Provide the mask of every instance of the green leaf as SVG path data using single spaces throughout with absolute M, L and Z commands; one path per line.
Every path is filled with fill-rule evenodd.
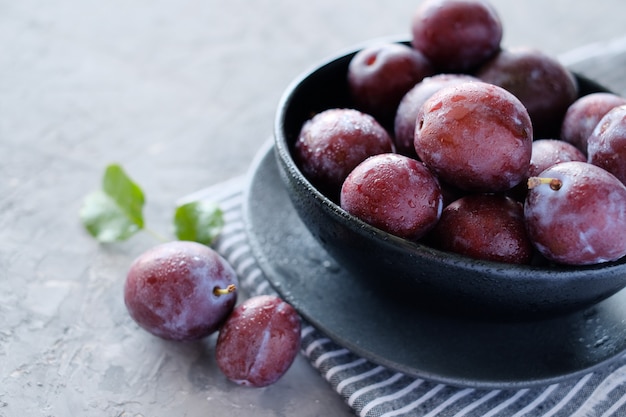
M 108 166 L 103 177 L 102 190 L 91 193 L 85 198 L 80 214 L 83 224 L 89 233 L 98 240 L 102 242 L 111 242 L 125 240 L 144 228 L 143 207 L 145 200 L 143 192 L 139 186 L 130 179 L 119 165 L 113 164 Z
M 145 201 L 143 192 L 139 186 L 131 180 L 119 165 L 113 164 L 107 167 L 103 180 L 103 190 L 118 206 L 129 219 L 141 229 L 144 225 L 143 214 L 142 212 Z
M 224 224 L 223 213 L 221 209 L 214 203 L 202 200 L 188 203 L 178 206 L 175 211 L 174 220 L 175 232 L 178 239 L 183 240 L 194 241 L 208 245 L 212 244 L 221 231 Z

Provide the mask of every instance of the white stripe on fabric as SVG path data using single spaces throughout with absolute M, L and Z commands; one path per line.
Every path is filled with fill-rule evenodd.
M 220 202 L 220 206 L 224 214 L 225 218 L 232 213 L 236 213 L 241 217 L 242 213 L 241 207 L 243 198 L 234 196 L 229 199 Z
M 243 218 L 243 213 L 240 207 L 235 207 L 228 211 L 223 211 L 223 216 L 224 224 L 222 229 L 222 233 L 226 234 L 238 232 L 245 232 L 245 221 Z
M 589 374 L 584 377 L 571 389 L 569 393 L 565 396 L 551 409 L 546 413 L 545 413 L 543 417 L 550 417 L 557 413 L 577 394 L 587 382 L 591 378 L 592 374 Z
M 626 377 L 626 366 L 623 366 L 612 373 L 603 381 L 597 387 L 588 398 L 581 406 L 571 417 L 586 416 L 593 415 L 594 407 L 607 399 L 609 393 L 619 386 L 624 384 L 624 380 Z
M 223 219 L 225 224 L 232 224 L 232 230 L 244 230 L 245 225 L 242 218 L 242 212 L 237 207 L 237 210 L 223 211 Z
M 240 193 L 239 195 L 233 195 L 227 198 L 220 201 L 219 203 L 220 207 L 225 214 L 230 213 L 236 211 L 241 212 L 240 208 L 241 208 L 243 201 L 243 197 Z M 214 198 L 207 201 L 216 201 Z
M 255 293 L 258 294 L 264 294 L 269 288 L 269 282 L 267 281 L 263 281 L 259 286 L 255 288 Z
M 238 233 L 230 235 L 217 243 L 217 247 L 219 252 L 223 253 L 228 252 L 231 248 L 236 246 L 247 239 L 246 233 Z
M 244 174 L 197 191 L 177 200 L 176 204 L 179 205 L 202 200 L 219 202 L 221 208 L 223 204 L 227 206 L 231 200 L 237 201 L 239 205 L 244 197 L 242 192 L 247 176 Z
M 349 397 L 348 402 L 349 405 L 352 406 L 358 397 L 370 391 L 390 385 L 394 383 L 398 380 L 404 376 L 400 373 L 396 373 L 387 379 L 371 385 L 362 388 L 356 391 Z
M 246 275 L 243 280 L 243 284 L 247 287 L 252 286 L 255 280 L 261 277 L 263 273 L 259 268 L 255 268 Z
M 327 338 L 321 338 L 314 341 L 306 348 L 305 353 L 308 357 L 310 355 L 312 351 L 319 347 L 323 345 L 331 342 L 331 340 Z
M 446 408 L 458 401 L 464 397 L 474 392 L 475 390 L 471 388 L 467 388 L 457 392 L 445 401 L 422 417 L 434 417 Z
M 491 391 L 477 400 L 468 405 L 458 412 L 454 417 L 461 417 L 466 415 L 473 410 L 489 400 L 494 397 L 501 393 L 501 390 L 495 390 Z
M 526 394 L 530 389 L 523 389 L 518 391 L 511 397 L 500 404 L 496 407 L 492 409 L 487 413 L 481 417 L 490 417 L 498 413 L 511 405 Z
M 527 413 L 538 406 L 542 402 L 558 387 L 558 384 L 554 384 L 547 387 L 538 397 L 523 408 L 511 417 L 520 417 Z
M 318 369 L 324 361 L 330 358 L 348 354 L 350 353 L 350 351 L 344 348 L 333 351 L 330 351 L 325 353 L 321 355 L 315 360 L 314 365 Z
M 235 234 L 244 234 L 245 236 L 244 229 L 244 224 L 241 219 L 236 219 L 236 222 L 229 222 L 226 220 L 224 225 L 221 231 L 221 237 L 234 235 Z M 218 239 L 218 244 L 220 242 Z
M 349 369 L 356 367 L 363 364 L 367 362 L 367 360 L 363 358 L 360 358 L 356 360 L 355 361 L 339 365 L 337 365 L 331 368 L 326 372 L 325 377 L 329 381 L 336 373 Z
M 251 256 L 248 256 L 250 257 L 241 260 L 237 267 L 237 273 L 241 276 L 245 275 L 245 270 L 255 265 L 256 263 L 255 259 Z M 248 248 L 247 247 L 248 251 L 250 250 L 249 246 Z
M 305 326 L 301 331 L 301 338 L 304 338 L 315 331 L 315 329 L 313 326 L 307 325 L 309 326 Z
M 613 404 L 605 413 L 603 413 L 601 417 L 608 417 L 613 415 L 620 407 L 626 403 L 626 395 L 623 395 L 620 399 Z
M 363 373 L 355 375 L 345 379 L 338 384 L 336 388 L 336 391 L 341 394 L 344 388 L 349 385 L 353 383 L 357 382 L 375 375 L 385 370 L 385 368 L 381 366 L 377 366 Z
M 421 379 L 415 379 L 412 383 L 408 385 L 404 388 L 400 390 L 384 396 L 379 397 L 369 402 L 361 411 L 359 415 L 362 417 L 364 417 L 375 407 L 387 402 L 395 400 L 405 395 L 418 387 L 425 382 Z
M 241 246 L 236 247 L 228 256 L 229 259 L 232 264 L 237 264 L 237 269 L 239 269 L 238 263 L 238 259 L 250 253 L 250 247 L 246 244 L 241 244 Z
M 380 417 L 393 417 L 407 412 L 414 409 L 428 400 L 434 396 L 446 386 L 444 384 L 439 384 L 430 390 L 425 394 L 416 400 L 397 410 L 396 410 L 382 414 Z

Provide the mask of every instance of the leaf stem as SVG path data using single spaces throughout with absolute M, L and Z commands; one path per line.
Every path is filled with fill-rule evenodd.
M 158 240 L 165 243 L 166 242 L 167 242 L 171 239 L 168 239 L 164 236 L 157 232 L 149 228 L 144 228 L 145 231 L 153 237 Z

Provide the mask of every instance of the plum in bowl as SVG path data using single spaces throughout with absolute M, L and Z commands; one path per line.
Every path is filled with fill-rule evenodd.
M 288 86 L 278 105 L 274 129 L 275 153 L 281 177 L 298 215 L 311 233 L 328 253 L 345 269 L 358 276 L 375 291 L 382 291 L 386 297 L 398 297 L 399 302 L 410 302 L 418 308 L 433 308 L 439 311 L 468 314 L 485 314 L 495 317 L 550 315 L 567 312 L 592 305 L 620 291 L 626 284 L 626 259 L 583 266 L 556 265 L 552 263 L 518 264 L 476 259 L 436 248 L 426 243 L 400 237 L 373 226 L 341 208 L 337 197 L 317 187 L 303 172 L 295 154 L 295 146 L 304 123 L 326 109 L 355 107 L 347 77 L 350 60 L 368 44 L 364 44 L 328 59 L 303 74 Z M 579 97 L 607 90 L 595 82 L 577 74 L 573 74 L 577 83 Z M 410 44 L 399 39 L 399 43 Z

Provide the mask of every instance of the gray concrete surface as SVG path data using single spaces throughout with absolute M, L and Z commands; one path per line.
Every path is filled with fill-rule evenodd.
M 156 229 L 168 226 L 174 202 L 189 193 L 245 172 L 256 151 L 271 133 L 275 106 L 285 86 L 298 74 L 334 52 L 371 38 L 408 33 L 408 24 L 418 1 L 320 0 L 305 3 L 282 0 L 180 1 L 0 0 L 0 317 L 0 416 L 235 416 L 280 417 L 347 416 L 353 413 L 302 357 L 276 386 L 258 390 L 235 387 L 217 373 L 214 362 L 197 347 L 165 345 L 158 363 L 132 363 L 146 343 L 158 343 L 147 337 L 120 341 L 116 329 L 127 320 L 119 295 L 120 283 L 131 260 L 154 241 L 143 235 L 122 244 L 104 247 L 93 242 L 82 230 L 76 213 L 85 194 L 97 187 L 105 164 L 119 161 L 147 193 L 146 218 Z M 505 45 L 527 44 L 557 55 L 586 44 L 624 36 L 623 13 L 626 9 L 622 0 L 575 1 L 493 0 L 505 24 Z M 105 366 L 108 355 L 129 359 L 125 369 Z M 181 370 L 198 368 L 190 376 Z

